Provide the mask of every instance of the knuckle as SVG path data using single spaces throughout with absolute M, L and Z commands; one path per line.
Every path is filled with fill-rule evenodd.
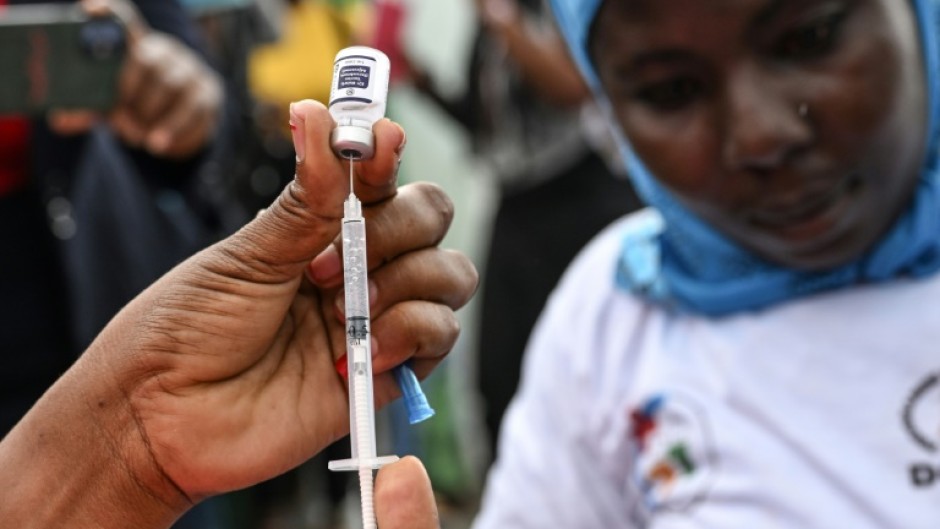
M 449 227 L 453 219 L 455 210 L 453 202 L 441 186 L 428 182 L 420 182 L 413 185 L 421 194 L 424 199 L 432 209 L 443 221 L 444 227 Z
M 458 339 L 461 329 L 460 321 L 456 316 L 455 312 L 446 307 L 441 307 L 442 315 L 440 319 L 441 337 L 439 353 L 434 356 L 443 356 L 450 352 Z
M 340 218 L 326 215 L 318 211 L 313 204 L 311 191 L 304 186 L 295 178 L 284 189 L 277 198 L 272 206 L 268 208 L 269 215 L 262 219 L 266 223 L 270 223 L 270 229 L 273 234 L 288 231 L 306 232 L 312 235 L 336 225 Z
M 470 300 L 476 291 L 479 285 L 479 273 L 472 261 L 463 253 L 453 250 L 445 250 L 446 256 L 451 262 L 451 267 L 457 279 L 457 285 L 455 291 L 458 295 L 455 305 L 457 307 L 463 306 Z
M 284 189 L 280 194 L 274 204 L 269 210 L 273 217 L 272 222 L 284 227 L 306 225 L 313 221 L 317 223 L 333 223 L 339 219 L 324 216 L 316 212 L 311 205 L 312 198 L 308 189 L 295 178 Z
M 457 340 L 461 329 L 460 324 L 453 310 L 446 306 L 434 303 L 417 301 L 398 305 L 389 315 L 395 314 L 390 318 L 383 318 L 385 324 L 391 324 L 399 338 L 396 342 L 400 343 L 405 350 L 411 350 L 413 356 L 423 358 L 437 358 L 445 356 L 453 347 Z
M 236 280 L 253 282 L 280 272 L 279 266 L 269 261 L 265 252 L 263 252 L 255 237 L 247 231 L 238 233 L 230 239 L 212 247 L 206 252 L 200 262 L 202 268 L 218 277 L 224 277 Z
M 285 214 L 291 217 L 301 217 L 303 212 L 307 210 L 307 192 L 304 186 L 300 185 L 296 178 L 289 183 L 278 197 L 276 204 Z

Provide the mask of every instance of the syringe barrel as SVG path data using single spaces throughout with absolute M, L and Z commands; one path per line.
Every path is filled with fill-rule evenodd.
M 369 318 L 369 308 L 366 245 L 365 223 L 361 218 L 354 220 L 344 220 L 342 225 L 345 301 L 345 312 L 347 319 L 351 316 Z
M 373 395 L 372 388 L 371 333 L 369 315 L 369 306 L 365 230 L 364 222 L 361 217 L 356 219 L 344 219 L 342 226 L 344 273 L 346 330 L 350 415 L 355 423 L 350 425 L 352 459 L 362 460 L 376 457 Z

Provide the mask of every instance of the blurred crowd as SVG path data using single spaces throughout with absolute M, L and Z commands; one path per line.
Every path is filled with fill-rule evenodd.
M 399 177 L 404 181 L 435 175 L 459 205 L 455 244 L 471 254 L 484 275 L 478 300 L 464 311 L 464 334 L 447 363 L 424 384 L 438 415 L 423 425 L 409 426 L 402 410 L 394 405 L 379 415 L 380 442 L 399 455 L 416 454 L 424 459 L 438 495 L 444 527 L 463 527 L 475 513 L 484 472 L 495 454 L 498 427 L 518 382 L 522 352 L 539 312 L 568 262 L 597 231 L 638 205 L 622 174 L 606 130 L 540 0 L 468 0 L 451 3 L 473 15 L 464 21 L 465 42 L 441 42 L 449 69 L 444 72 L 421 47 L 415 18 L 432 3 L 402 0 L 104 0 L 83 2 L 84 10 L 117 15 L 127 27 L 127 49 L 113 108 L 103 113 L 78 110 L 0 115 L 0 311 L 0 437 L 85 348 L 115 312 L 142 289 L 187 256 L 234 231 L 272 201 L 293 176 L 295 161 L 288 123 L 288 104 L 303 99 L 328 100 L 334 54 L 350 44 L 381 48 L 393 60 L 389 115 L 417 137 L 448 137 L 455 156 L 451 159 L 423 150 L 439 143 L 414 141 Z M 344 439 L 302 467 L 272 481 L 205 502 L 178 522 L 177 528 L 257 529 L 358 526 L 357 496 L 346 475 L 326 472 L 327 460 L 348 457 L 348 441 Z M 431 116 L 422 121 L 406 114 L 421 107 Z M 0 0 L 0 5 L 40 2 Z M 457 182 L 472 178 L 473 188 Z M 10 352 L 36 351 L 25 357 Z

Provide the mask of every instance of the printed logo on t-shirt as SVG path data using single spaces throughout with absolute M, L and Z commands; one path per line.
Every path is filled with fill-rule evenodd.
M 911 484 L 916 488 L 932 489 L 940 486 L 940 373 L 931 373 L 916 385 L 908 397 L 903 409 L 903 423 L 911 439 L 923 452 L 923 459 L 910 463 L 908 471 Z
M 659 510 L 684 511 L 705 497 L 713 482 L 717 466 L 713 437 L 702 407 L 687 395 L 675 393 L 660 393 L 647 398 L 639 405 L 630 410 L 630 440 L 635 454 L 633 482 L 644 502 L 640 509 L 649 515 Z

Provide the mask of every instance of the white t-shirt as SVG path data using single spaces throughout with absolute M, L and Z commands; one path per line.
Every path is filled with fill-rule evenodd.
M 845 289 L 785 303 L 766 310 L 713 319 L 671 312 L 645 303 L 614 286 L 615 268 L 626 218 L 604 231 L 574 262 L 550 300 L 527 349 L 522 384 L 504 422 L 498 460 L 491 472 L 476 529 L 554 528 L 749 529 L 761 528 L 890 529 L 940 529 L 940 273 L 927 279 Z

